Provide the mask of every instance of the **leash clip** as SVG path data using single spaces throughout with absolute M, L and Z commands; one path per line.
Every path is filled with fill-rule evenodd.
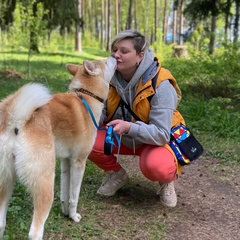
M 113 147 L 115 144 L 113 139 L 115 138 L 118 144 L 118 149 L 120 146 L 120 140 L 115 132 L 114 133 L 113 126 L 109 126 L 106 132 L 105 140 L 104 145 L 104 154 L 106 155 L 110 155 L 112 152 Z

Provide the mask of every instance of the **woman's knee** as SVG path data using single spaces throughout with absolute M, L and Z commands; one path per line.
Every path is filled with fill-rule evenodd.
M 144 155 L 143 153 L 141 157 L 140 155 L 140 168 L 142 172 L 145 177 L 152 181 L 158 181 L 162 183 L 167 183 L 173 181 L 176 177 L 177 168 L 174 157 L 171 152 L 169 152 L 166 148 L 162 147 L 152 147 L 154 148 L 148 150 Z

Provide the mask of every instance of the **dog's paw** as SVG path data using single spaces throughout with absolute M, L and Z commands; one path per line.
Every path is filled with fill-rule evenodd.
M 81 215 L 78 213 L 76 213 L 69 216 L 74 222 L 80 222 L 81 219 Z

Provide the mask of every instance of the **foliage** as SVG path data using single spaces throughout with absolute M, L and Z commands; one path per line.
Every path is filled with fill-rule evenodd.
M 22 4 L 21 2 L 17 3 L 14 13 L 14 24 L 9 28 L 9 32 L 7 40 L 10 42 L 6 42 L 15 50 L 17 50 L 20 48 L 30 49 L 30 35 L 31 31 L 35 32 L 36 37 L 35 41 L 40 43 L 40 38 L 46 34 L 45 30 L 44 30 L 46 26 L 46 21 L 43 21 L 42 19 L 45 12 L 41 3 L 40 2 L 37 6 L 37 10 L 36 15 L 35 17 L 34 14 L 32 10 L 32 5 L 34 1 L 26 5 Z
M 196 132 L 200 139 L 202 138 L 208 152 L 219 155 L 219 152 L 222 159 L 229 159 L 229 154 L 231 154 L 231 158 L 240 161 L 238 148 L 234 148 L 239 141 L 238 136 L 240 132 L 240 115 L 239 111 L 240 103 L 239 93 L 240 89 L 240 77 L 239 61 L 240 51 L 235 49 L 234 45 L 225 45 L 226 47 L 219 48 L 214 56 L 207 55 L 206 52 L 194 52 L 190 53 L 190 59 L 167 59 L 163 62 L 163 66 L 171 70 L 172 74 L 175 76 L 182 91 L 183 98 L 179 108 L 186 119 L 189 126 Z M 216 139 L 211 141 L 208 139 Z
M 0 29 L 8 32 L 9 27 L 16 25 L 15 21 L 19 22 L 19 17 L 22 21 L 22 27 L 25 23 L 26 30 L 34 33 L 36 39 L 36 43 L 40 45 L 39 38 L 47 38 L 51 45 L 51 32 L 58 31 L 62 36 L 66 34 L 76 34 L 76 22 L 79 25 L 83 36 L 87 37 L 90 35 L 90 39 L 103 42 L 106 46 L 106 39 L 112 38 L 116 33 L 125 29 L 129 26 L 136 29 L 140 30 L 143 34 L 147 35 L 153 44 L 156 40 L 160 45 L 162 40 L 166 40 L 167 35 L 177 35 L 175 42 L 178 42 L 179 35 L 186 36 L 185 41 L 189 41 L 188 37 L 192 35 L 192 39 L 190 40 L 190 44 L 196 47 L 200 51 L 202 46 L 206 47 L 211 44 L 211 36 L 215 36 L 217 42 L 224 40 L 232 41 L 232 34 L 227 34 L 226 29 L 233 30 L 233 24 L 226 21 L 228 19 L 237 19 L 238 13 L 236 7 L 237 1 L 224 1 L 220 0 L 190 1 L 186 1 L 186 7 L 183 12 L 180 5 L 185 1 L 162 1 L 164 0 L 148 1 L 144 0 L 138 1 L 110 1 L 111 9 L 109 13 L 111 16 L 110 24 L 107 20 L 108 18 L 108 5 L 106 0 L 80 0 L 83 16 L 80 20 L 77 12 L 75 0 L 68 1 L 64 0 L 57 1 L 39 0 L 19 0 L 5 1 L 0 1 Z M 211 18 L 217 15 L 217 28 L 215 32 L 211 27 Z M 237 39 L 238 31 L 237 20 L 234 24 L 234 39 Z M 184 22 L 183 26 L 179 26 L 181 19 L 180 19 L 184 11 Z M 168 29 L 164 29 L 163 22 L 168 22 Z M 175 28 L 178 29 L 182 28 L 181 32 L 172 33 Z M 173 18 L 175 9 L 178 13 L 176 19 Z M 20 6 L 24 7 L 25 11 L 19 11 Z M 132 2 L 132 8 L 129 13 L 130 2 Z M 35 16 L 35 7 L 38 6 L 37 13 Z M 13 37 L 8 42 L 15 42 Z M 108 32 L 108 24 L 111 28 Z M 20 40 L 22 34 L 20 28 Z M 30 44 L 26 40 L 24 44 Z M 18 47 L 24 45 L 22 43 Z M 166 9 L 166 14 L 163 10 Z
M 170 44 L 166 45 L 163 41 L 157 41 L 153 43 L 152 43 L 151 47 L 157 57 L 163 61 L 167 58 L 171 58 L 173 53 L 173 48 L 174 44 Z M 157 39 L 162 39 L 162 34 L 160 29 L 157 30 L 157 35 L 158 35 Z

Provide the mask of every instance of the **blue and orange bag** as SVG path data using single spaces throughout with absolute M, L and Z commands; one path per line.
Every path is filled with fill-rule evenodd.
M 171 148 L 175 154 L 178 161 L 182 166 L 190 164 L 193 161 L 197 159 L 201 156 L 203 152 L 203 148 L 202 146 L 194 136 L 190 130 L 189 130 L 185 125 L 181 124 L 177 126 L 172 128 L 170 133 L 171 137 L 169 144 Z

